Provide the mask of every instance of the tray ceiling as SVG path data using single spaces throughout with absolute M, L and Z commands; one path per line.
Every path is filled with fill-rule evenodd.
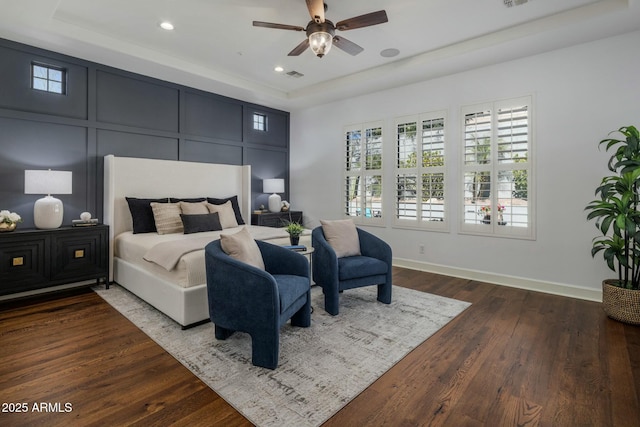
M 385 8 L 389 19 L 387 23 L 341 33 L 365 49 L 360 55 L 352 56 L 334 48 L 324 58 L 317 58 L 309 50 L 297 57 L 286 56 L 306 36 L 301 32 L 252 27 L 253 20 L 305 26 L 310 19 L 304 0 L 102 0 L 98 2 L 82 0 L 20 0 L 0 0 L 3 12 L 0 18 L 0 37 L 37 46 L 89 60 L 226 95 L 289 110 L 461 71 L 635 30 L 640 28 L 640 7 L 637 0 L 531 0 L 508 8 L 503 0 L 408 0 L 328 1 L 327 18 L 333 22 Z M 174 23 L 175 30 L 167 32 L 158 26 L 164 20 Z M 400 53 L 390 58 L 380 52 L 396 48 Z M 273 71 L 276 66 L 283 67 L 283 72 Z

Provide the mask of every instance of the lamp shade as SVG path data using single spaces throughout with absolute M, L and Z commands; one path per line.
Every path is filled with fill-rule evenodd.
M 25 194 L 45 194 L 49 195 L 54 194 L 72 194 L 72 171 L 34 170 L 25 170 Z
M 51 196 L 51 194 L 72 194 L 72 171 L 33 170 L 25 170 L 25 194 L 46 194 L 47 196 L 37 200 L 34 205 L 34 222 L 36 227 L 40 229 L 54 229 L 61 226 L 63 219 L 63 204 L 61 200 Z
M 263 193 L 284 193 L 285 189 L 284 188 L 285 183 L 284 179 L 263 179 Z

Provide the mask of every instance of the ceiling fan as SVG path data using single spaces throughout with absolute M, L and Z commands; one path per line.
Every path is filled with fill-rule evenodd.
M 386 12 L 382 10 L 340 21 L 335 24 L 325 18 L 325 12 L 328 6 L 321 0 L 305 0 L 312 19 L 305 27 L 257 21 L 253 21 L 253 26 L 306 32 L 307 38 L 291 51 L 287 56 L 298 56 L 309 47 L 319 57 L 323 57 L 330 50 L 333 45 L 353 56 L 357 55 L 365 49 L 341 36 L 335 36 L 335 30 L 344 31 L 361 28 L 388 22 Z

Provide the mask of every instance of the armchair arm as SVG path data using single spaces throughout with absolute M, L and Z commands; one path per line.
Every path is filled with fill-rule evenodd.
M 237 260 L 224 253 L 221 248 L 219 240 L 208 244 L 205 249 L 205 255 L 209 309 L 212 320 L 223 325 L 234 325 L 234 329 L 248 331 L 250 327 L 255 329 L 256 319 L 266 323 L 277 322 L 280 312 L 280 304 L 277 284 L 274 278 L 267 272 Z
M 386 242 L 374 235 L 359 228 L 357 230 L 360 242 L 360 247 L 362 255 L 379 259 L 386 262 L 391 266 L 392 260 L 392 251 L 390 246 Z
M 335 283 L 337 289 L 338 275 L 338 260 L 335 252 L 326 240 L 321 225 L 312 231 L 312 244 L 314 251 L 312 255 L 314 267 L 313 270 L 313 278 L 315 282 L 323 286 Z
M 266 242 L 257 240 L 256 242 L 261 252 L 266 271 L 272 274 L 287 274 L 305 277 L 309 277 L 309 264 L 303 255 L 289 249 Z

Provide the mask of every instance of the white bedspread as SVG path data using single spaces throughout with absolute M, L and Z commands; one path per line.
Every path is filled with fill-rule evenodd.
M 242 229 L 243 225 L 239 227 L 215 232 L 215 236 L 208 235 L 211 233 L 200 233 L 187 235 L 183 235 L 184 238 L 161 242 L 156 244 L 147 251 L 143 258 L 147 261 L 154 262 L 169 271 L 175 268 L 182 257 L 187 254 L 202 249 L 213 240 L 219 239 L 220 235 L 225 234 L 233 234 Z M 251 234 L 255 239 L 262 240 L 267 240 L 285 237 L 289 235 L 280 228 L 262 227 L 255 226 L 249 228 Z M 203 237 L 202 234 L 208 234 Z
M 169 271 L 173 270 L 183 256 L 189 253 L 203 249 L 206 245 L 212 241 L 212 237 L 203 237 L 193 237 L 189 239 L 183 239 L 167 242 L 163 242 L 156 244 L 147 251 L 143 257 L 146 261 L 153 262 L 159 265 Z
M 190 234 L 186 235 L 178 233 L 161 235 L 154 233 L 134 234 L 130 231 L 122 233 L 116 237 L 114 248 L 115 256 L 140 267 L 149 272 L 172 282 L 181 287 L 189 287 L 205 283 L 206 279 L 204 264 L 204 246 L 210 242 L 219 239 L 221 234 L 232 234 L 239 231 L 243 227 L 247 227 L 254 239 L 271 241 L 283 245 L 288 244 L 288 234 L 281 228 L 277 228 L 247 225 L 243 225 L 236 228 L 230 228 L 225 230 Z M 158 254 L 158 249 L 154 250 L 157 245 L 161 247 L 173 246 L 178 250 L 172 254 Z M 304 236 L 308 236 L 311 231 L 305 230 Z

